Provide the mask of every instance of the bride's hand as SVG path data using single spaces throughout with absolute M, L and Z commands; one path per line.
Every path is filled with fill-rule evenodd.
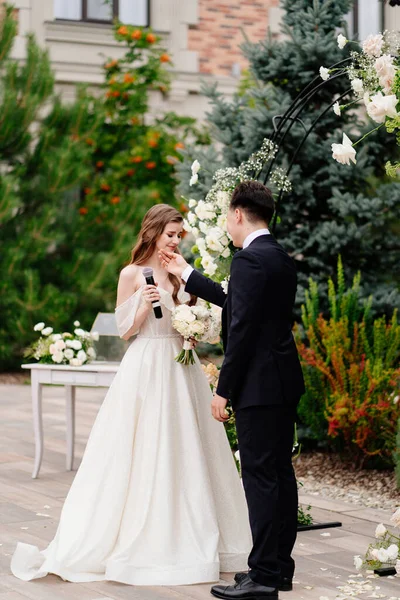
M 144 300 L 148 306 L 151 306 L 153 302 L 156 302 L 160 300 L 160 294 L 156 286 L 157 285 L 146 285 L 143 289 L 142 296 Z
M 168 272 L 179 277 L 180 277 L 188 265 L 184 258 L 179 254 L 173 253 L 163 249 L 159 251 L 159 258 L 162 265 Z

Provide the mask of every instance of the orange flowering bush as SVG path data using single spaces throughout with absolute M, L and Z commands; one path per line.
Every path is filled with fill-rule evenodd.
M 339 449 L 345 451 L 354 458 L 355 463 L 361 466 L 372 457 L 378 457 L 382 463 L 392 464 L 396 445 L 397 422 L 400 416 L 399 388 L 400 382 L 400 328 L 396 311 L 389 322 L 386 317 L 372 318 L 370 301 L 363 304 L 359 301 L 360 273 L 354 278 L 352 287 L 346 290 L 342 265 L 339 259 L 337 288 L 331 279 L 328 284 L 330 308 L 329 315 L 319 314 L 318 285 L 311 280 L 305 304 L 302 308 L 302 319 L 304 330 L 304 340 L 298 330 L 297 335 L 298 349 L 301 357 L 307 391 L 300 402 L 299 413 L 302 420 L 319 440 L 327 439 Z

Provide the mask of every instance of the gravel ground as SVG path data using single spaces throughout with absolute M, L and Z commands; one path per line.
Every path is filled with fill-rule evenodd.
M 339 499 L 346 502 L 367 507 L 393 511 L 400 503 L 400 490 L 396 489 L 396 484 L 394 472 L 389 470 L 353 470 L 336 455 L 318 452 L 302 453 L 296 460 L 295 465 L 296 475 L 302 484 L 301 493 L 309 495 Z

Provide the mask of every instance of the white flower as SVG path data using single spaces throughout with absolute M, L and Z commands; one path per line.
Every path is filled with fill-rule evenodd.
M 223 246 L 219 240 L 213 235 L 212 236 L 211 234 L 206 236 L 206 243 L 208 248 L 213 251 L 220 253 L 224 250 Z
M 397 559 L 398 558 L 399 550 L 398 546 L 395 544 L 391 544 L 387 549 L 386 551 L 389 558 L 389 560 L 393 561 Z
M 62 339 L 62 335 L 60 334 L 52 334 L 52 340 L 55 341 L 60 340 Z
M 355 556 L 354 557 L 354 565 L 357 570 L 360 570 L 362 566 L 363 562 L 362 558 L 358 555 L 357 555 Z
M 48 336 L 53 332 L 53 328 L 51 327 L 47 327 L 43 329 L 42 330 L 42 335 L 47 336 Z
M 49 347 L 49 351 L 51 355 L 52 354 L 56 352 L 57 350 L 55 344 L 51 344 Z
M 189 199 L 189 200 L 188 204 L 189 208 L 194 208 L 197 204 L 197 200 L 193 199 Z
M 228 292 L 229 283 L 229 279 L 227 278 L 221 282 L 221 286 L 225 294 L 229 293 Z
M 378 57 L 381 55 L 383 43 L 383 37 L 381 33 L 376 35 L 370 34 L 363 43 L 362 47 L 364 53 L 371 57 Z
M 202 259 L 201 263 L 204 269 L 205 274 L 210 276 L 211 277 L 215 274 L 217 270 L 217 266 L 213 259 L 209 254 L 205 254 Z
M 200 321 L 196 321 L 194 322 L 193 322 L 190 329 L 191 329 L 193 335 L 198 335 L 200 336 L 204 334 L 205 330 L 205 324 Z
M 64 357 L 64 355 L 62 351 L 56 351 L 56 352 L 52 354 L 52 358 L 53 362 L 58 363 L 58 364 L 61 363 Z
M 386 527 L 382 524 L 380 524 L 376 527 L 375 536 L 377 539 L 385 536 L 385 535 L 387 531 Z
M 333 110 L 336 115 L 339 116 L 341 115 L 341 108 L 339 103 L 337 100 L 333 106 Z
M 197 220 L 197 218 L 195 214 L 196 213 L 190 212 L 189 211 L 187 219 L 190 225 L 195 225 L 195 224 Z
M 351 81 L 351 86 L 353 90 L 357 95 L 362 96 L 364 92 L 363 82 L 360 78 L 356 78 L 352 80 Z
M 64 355 L 67 360 L 69 360 L 73 358 L 74 356 L 74 351 L 72 349 L 68 348 L 64 351 Z
M 384 548 L 378 548 L 380 549 L 375 549 L 377 550 L 375 554 L 374 552 L 374 558 L 375 556 L 377 560 L 383 563 L 387 563 L 389 560 L 389 555 L 386 549 Z
M 192 231 L 191 232 L 194 237 L 197 237 L 199 234 L 199 229 L 196 227 L 192 227 Z
M 198 175 L 196 174 L 194 174 L 190 179 L 189 185 L 191 186 L 196 184 L 198 181 Z
M 99 341 L 99 333 L 97 331 L 93 331 L 92 333 L 91 331 L 91 337 L 93 340 L 94 341 Z
M 395 563 L 395 567 L 397 575 L 400 575 L 400 560 L 397 560 L 396 565 Z
M 187 232 L 191 232 L 192 228 L 191 226 L 186 219 L 183 219 L 183 229 Z
M 396 527 L 400 528 L 400 508 L 399 506 L 393 515 L 392 514 L 391 521 L 395 526 Z
M 82 361 L 83 364 L 87 359 L 87 355 L 85 351 L 84 350 L 80 350 L 77 354 L 77 358 Z
M 225 258 L 229 258 L 231 254 L 231 250 L 230 250 L 229 246 L 224 249 L 224 250 L 221 254 L 222 257 Z
M 44 322 L 40 322 L 36 324 L 33 329 L 35 330 L 33 331 L 42 331 L 45 326 L 45 324 Z
M 92 359 L 95 359 L 97 355 L 94 349 L 95 348 L 89 347 L 87 351 L 88 356 Z
M 238 462 L 240 463 L 240 453 L 238 449 L 234 454 L 235 457 Z
M 346 45 L 348 41 L 346 37 L 341 34 L 339 34 L 337 38 L 338 47 L 341 49 L 343 49 L 345 45 Z
M 326 67 L 321 66 L 319 71 L 321 78 L 325 81 L 329 79 L 330 77 L 329 69 L 325 68 Z
M 78 340 L 72 340 L 69 345 L 67 342 L 67 345 L 75 350 L 80 350 L 82 347 L 82 345 L 80 341 Z
M 54 345 L 57 351 L 64 350 L 66 348 L 66 344 L 65 343 L 61 338 L 54 343 Z
M 351 141 L 345 133 L 343 133 L 343 140 L 342 144 L 338 144 L 334 143 L 331 145 L 332 149 L 332 157 L 338 162 L 342 164 L 350 165 L 350 159 L 356 165 L 356 151 L 353 147 Z
M 398 404 L 399 400 L 400 400 L 400 396 L 396 395 L 398 396 L 394 396 L 393 400 L 393 404 L 396 404 L 394 405 Z
M 389 55 L 383 55 L 375 61 L 375 67 L 377 74 L 379 78 L 380 85 L 384 88 L 385 92 L 390 92 L 392 86 L 396 71 L 393 62 L 393 57 Z
M 216 195 L 217 203 L 221 210 L 226 212 L 229 206 L 231 199 L 231 195 L 228 191 L 219 190 Z
M 217 224 L 222 230 L 226 231 L 227 225 L 227 217 L 224 213 L 217 218 Z
M 367 107 L 370 101 L 370 94 L 367 90 L 367 92 L 365 92 L 363 96 L 363 100 L 365 107 Z
M 83 329 L 79 328 L 74 330 L 75 335 L 79 336 L 80 337 L 84 337 L 85 335 L 85 331 Z
M 198 160 L 197 159 L 192 163 L 191 167 L 192 175 L 194 175 L 198 173 L 200 169 L 200 164 Z
M 371 101 L 367 104 L 367 113 L 375 122 L 379 123 L 383 123 L 387 117 L 393 118 L 397 116 L 396 108 L 398 101 L 396 95 L 383 96 L 382 92 L 378 92 L 378 93 L 371 97 Z
M 199 224 L 200 231 L 205 235 L 207 235 L 210 228 L 209 225 L 202 221 L 200 221 Z
M 72 358 L 71 360 L 70 358 L 69 364 L 72 366 L 82 366 L 82 361 L 77 358 Z
M 77 319 L 75 322 L 74 320 L 74 325 L 75 327 L 79 327 L 80 325 L 80 323 Z
M 195 209 L 195 213 L 197 216 L 201 221 L 208 220 L 212 220 L 216 218 L 216 215 L 215 210 L 213 204 L 209 203 L 210 202 L 199 201 L 199 202 Z

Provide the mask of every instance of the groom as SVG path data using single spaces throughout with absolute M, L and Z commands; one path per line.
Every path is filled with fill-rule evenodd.
M 249 573 L 236 573 L 234 586 L 214 586 L 210 591 L 216 598 L 246 600 L 265 598 L 278 599 L 278 590 L 285 591 L 291 590 L 295 564 L 291 556 L 296 537 L 298 500 L 296 481 L 291 461 L 296 408 L 304 389 L 302 372 L 292 332 L 292 314 L 296 291 L 297 280 L 294 262 L 269 232 L 268 227 L 274 212 L 274 202 L 270 190 L 256 180 L 239 184 L 233 192 L 227 219 L 227 227 L 235 247 L 243 248 L 233 256 L 228 292 L 226 296 L 220 285 L 193 270 L 180 255 L 161 250 L 160 259 L 169 272 L 181 277 L 186 283 L 185 291 L 222 307 L 222 335 L 225 353 L 217 390 L 212 403 L 212 415 L 221 423 L 227 419 L 226 406 L 229 399 L 235 412 L 243 481 L 248 505 L 253 544 L 249 559 Z

